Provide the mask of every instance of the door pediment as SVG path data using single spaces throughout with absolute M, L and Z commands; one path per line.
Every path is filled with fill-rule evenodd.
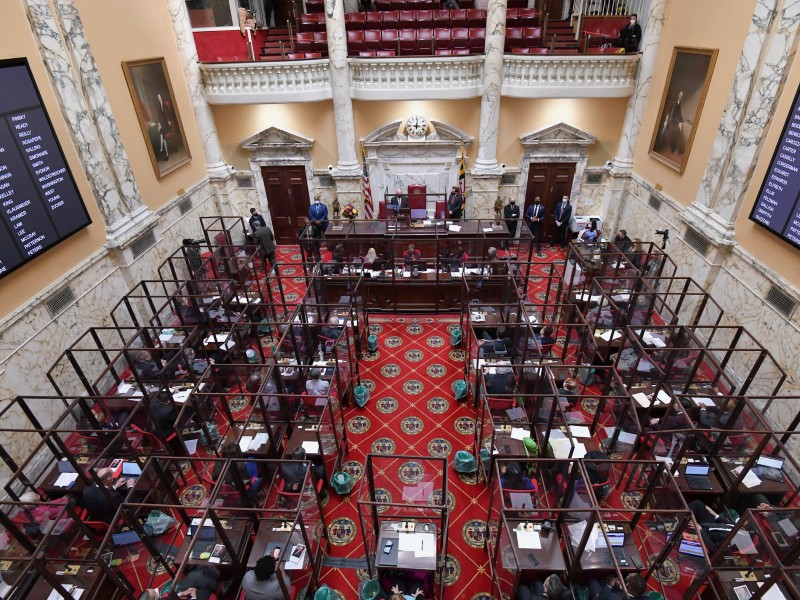
M 520 141 L 527 153 L 533 146 L 577 146 L 586 147 L 592 145 L 597 141 L 597 137 L 587 132 L 562 122 L 548 125 L 520 136 Z
M 301 148 L 310 149 L 316 140 L 292 131 L 272 126 L 240 142 L 240 146 L 244 149 L 249 150 L 256 150 L 262 148 Z

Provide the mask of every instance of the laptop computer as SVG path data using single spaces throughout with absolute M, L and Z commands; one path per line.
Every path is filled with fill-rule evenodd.
M 686 465 L 685 473 L 685 477 L 688 487 L 695 490 L 713 490 L 713 486 L 708 476 L 710 469 L 710 465 L 699 463 L 691 463 Z
M 785 481 L 781 470 L 785 459 L 782 459 L 765 456 L 760 456 L 756 462 L 756 466 L 753 470 L 756 475 L 762 479 L 766 479 L 782 483 Z
M 134 462 L 123 462 L 122 467 L 122 475 L 128 477 L 137 477 L 141 475 L 142 471 L 138 464 Z

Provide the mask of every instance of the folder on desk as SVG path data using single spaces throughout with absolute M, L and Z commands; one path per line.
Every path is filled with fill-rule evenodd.
M 399 547 L 398 540 L 394 540 L 389 553 L 384 552 L 384 545 L 381 545 L 378 549 L 378 564 L 381 566 L 397 566 L 398 560 L 398 555 Z

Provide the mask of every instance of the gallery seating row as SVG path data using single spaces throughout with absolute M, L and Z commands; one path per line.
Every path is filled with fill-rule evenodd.
M 396 51 L 398 55 L 409 56 L 419 56 L 432 55 L 438 50 L 451 50 L 460 49 L 476 54 L 483 53 L 485 45 L 485 28 L 433 29 L 427 28 L 416 30 L 407 29 L 395 30 L 381 30 L 347 31 L 347 38 L 348 51 L 350 55 L 355 55 L 363 51 L 392 50 Z
M 416 10 L 392 10 L 380 12 L 351 12 L 345 14 L 345 24 L 347 30 L 418 28 L 436 27 L 484 27 L 486 22 L 486 11 L 482 9 L 467 9 Z M 539 17 L 534 9 L 522 8 L 524 9 L 508 9 L 507 14 L 506 26 L 510 28 L 517 27 L 534 27 L 539 25 Z M 298 31 L 325 31 L 325 13 L 307 13 L 299 16 Z
M 294 49 L 294 53 L 319 53 L 323 57 L 328 55 L 327 38 L 327 34 L 324 32 L 300 32 L 295 34 Z
M 584 21 L 582 35 L 582 42 L 589 47 L 598 47 L 602 45 L 615 42 L 619 37 L 620 30 L 629 23 L 629 17 L 626 16 L 622 17 L 606 17 L 588 18 Z

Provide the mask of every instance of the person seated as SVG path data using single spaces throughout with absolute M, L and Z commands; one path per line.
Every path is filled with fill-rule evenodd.
M 246 462 L 239 460 L 232 464 L 238 472 L 243 483 L 247 486 L 249 485 L 248 491 L 251 495 L 255 495 L 260 488 L 261 482 L 258 471 L 258 467 L 256 463 L 250 461 Z M 224 445 L 221 451 L 222 458 L 238 459 L 243 458 L 239 447 L 235 442 Z M 214 468 L 212 474 L 212 479 L 216 482 L 220 477 L 226 462 L 218 461 L 214 463 Z M 235 486 L 236 482 L 234 474 L 234 467 L 229 467 L 222 483 L 231 486 Z
M 634 242 L 628 237 L 625 229 L 621 229 L 615 236 L 614 241 L 618 248 L 622 253 L 627 255 L 633 248 Z
M 321 379 L 322 372 L 320 368 L 312 368 L 309 372 L 309 379 L 307 380 L 305 385 L 307 394 L 313 396 L 327 396 L 330 386 L 329 381 Z
M 284 490 L 288 492 L 299 492 L 304 481 L 307 468 L 307 462 L 301 463 L 284 463 L 280 465 L 281 474 L 284 480 Z M 306 457 L 306 452 L 304 448 L 298 447 L 293 450 L 290 457 L 291 461 L 305 461 Z
M 636 13 L 631 14 L 629 22 L 621 29 L 618 41 L 618 46 L 624 49 L 626 53 L 633 53 L 638 52 L 640 43 L 642 38 L 642 31 L 641 27 L 638 23 L 638 18 Z
M 375 249 L 371 247 L 368 250 L 363 259 L 364 266 L 370 266 L 378 259 L 378 255 Z
M 44 524 L 55 519 L 64 513 L 64 517 L 68 518 L 70 516 L 64 512 L 64 506 L 70 499 L 66 496 L 53 500 L 43 500 L 37 492 L 33 491 L 23 493 L 19 498 L 19 501 L 28 504 L 47 502 L 47 504 L 39 504 L 36 506 L 29 506 L 19 512 L 12 520 L 22 524 L 29 523 L 31 518 L 37 524 Z
M 541 330 L 541 334 L 536 337 L 541 347 L 548 346 L 552 346 L 556 343 L 556 339 L 554 335 L 554 330 L 552 326 L 548 325 Z
M 484 329 L 481 333 L 478 341 L 479 345 L 479 356 L 483 357 L 485 353 L 507 353 L 510 347 L 512 342 L 511 338 L 506 335 L 506 331 L 504 327 L 498 327 L 493 336 L 491 330 Z
M 333 261 L 334 247 L 333 243 L 327 243 L 321 253 L 321 259 L 323 263 L 330 263 Z
M 272 577 L 276 572 L 276 559 L 272 556 L 263 556 L 257 561 L 254 569 L 246 572 L 242 580 L 241 589 L 244 593 L 245 600 L 282 600 L 284 596 L 278 577 Z M 279 575 L 283 579 L 285 590 L 291 590 L 291 583 L 289 578 L 284 572 Z
M 536 487 L 530 478 L 523 474 L 519 463 L 514 462 L 507 464 L 505 471 L 501 477 L 501 486 L 503 489 L 514 490 L 528 490 L 535 491 Z
M 384 581 L 385 587 L 391 591 L 390 600 L 412 600 L 419 599 L 424 600 L 425 596 L 423 590 L 425 582 L 416 576 L 416 572 L 392 571 L 387 574 Z
M 415 244 L 409 244 L 408 249 L 404 251 L 402 256 L 405 264 L 409 264 L 410 262 L 417 261 L 421 260 L 421 252 L 415 248 Z
M 407 195 L 403 195 L 401 188 L 397 188 L 395 195 L 390 198 L 389 203 L 389 208 L 394 216 L 397 216 L 402 211 L 407 211 L 409 207 Z
M 247 380 L 245 388 L 248 393 L 253 394 L 257 393 L 261 386 L 262 381 L 262 377 L 260 373 L 256 372 L 250 375 Z
M 162 366 L 154 360 L 150 352 L 146 350 L 135 351 L 134 356 L 133 369 L 144 379 L 157 379 Z
M 538 580 L 520 584 L 517 590 L 516 600 L 565 600 L 572 599 L 572 592 L 564 585 L 559 576 L 555 574 L 551 574 L 545 579 L 544 584 Z
M 469 257 L 463 248 L 463 247 L 459 246 L 453 256 L 458 262 L 460 267 L 463 267 L 464 263 L 468 261 Z
M 572 408 L 578 399 L 578 380 L 574 377 L 570 377 L 565 379 L 561 387 L 557 389 L 559 399 L 564 399 Z
M 648 597 L 646 594 L 646 582 L 642 576 L 638 573 L 631 573 L 625 577 L 625 586 L 627 593 L 623 592 L 618 579 L 614 577 L 610 578 L 603 584 L 593 578 L 589 580 L 588 584 L 591 600 L 644 600 Z
M 208 600 L 215 591 L 219 581 L 220 573 L 214 566 L 202 566 L 194 569 L 176 586 L 177 596 L 183 600 Z M 150 588 L 143 591 L 137 600 L 158 600 L 160 597 L 158 590 Z
M 699 424 L 705 428 L 723 428 L 727 426 L 734 410 L 736 406 L 736 402 L 735 398 L 730 398 L 720 407 L 710 407 L 702 406 L 699 410 Z
M 516 383 L 512 367 L 496 367 L 495 373 L 486 373 L 484 376 L 486 394 L 489 396 L 498 395 L 504 395 L 513 393 Z
M 96 474 L 101 483 L 103 490 L 95 482 L 83 489 L 81 503 L 88 513 L 88 519 L 92 521 L 100 521 L 111 524 L 112 523 L 118 507 L 124 500 L 128 492 L 135 481 L 121 478 L 114 482 L 113 471 L 109 468 L 101 468 Z M 111 499 L 109 503 L 105 491 Z
M 320 332 L 320 336 L 330 339 L 337 339 L 341 333 L 342 329 L 339 323 L 339 317 L 336 315 L 331 315 L 325 325 L 321 328 Z
M 157 395 L 154 401 L 148 406 L 155 432 L 162 440 L 166 440 L 175 430 L 175 423 L 178 417 L 178 412 L 173 406 L 170 392 L 166 390 L 160 390 Z
M 599 236 L 599 232 L 597 228 L 597 224 L 595 220 L 591 220 L 588 225 L 579 232 L 576 241 L 580 242 L 589 243 L 593 243 L 597 241 Z

